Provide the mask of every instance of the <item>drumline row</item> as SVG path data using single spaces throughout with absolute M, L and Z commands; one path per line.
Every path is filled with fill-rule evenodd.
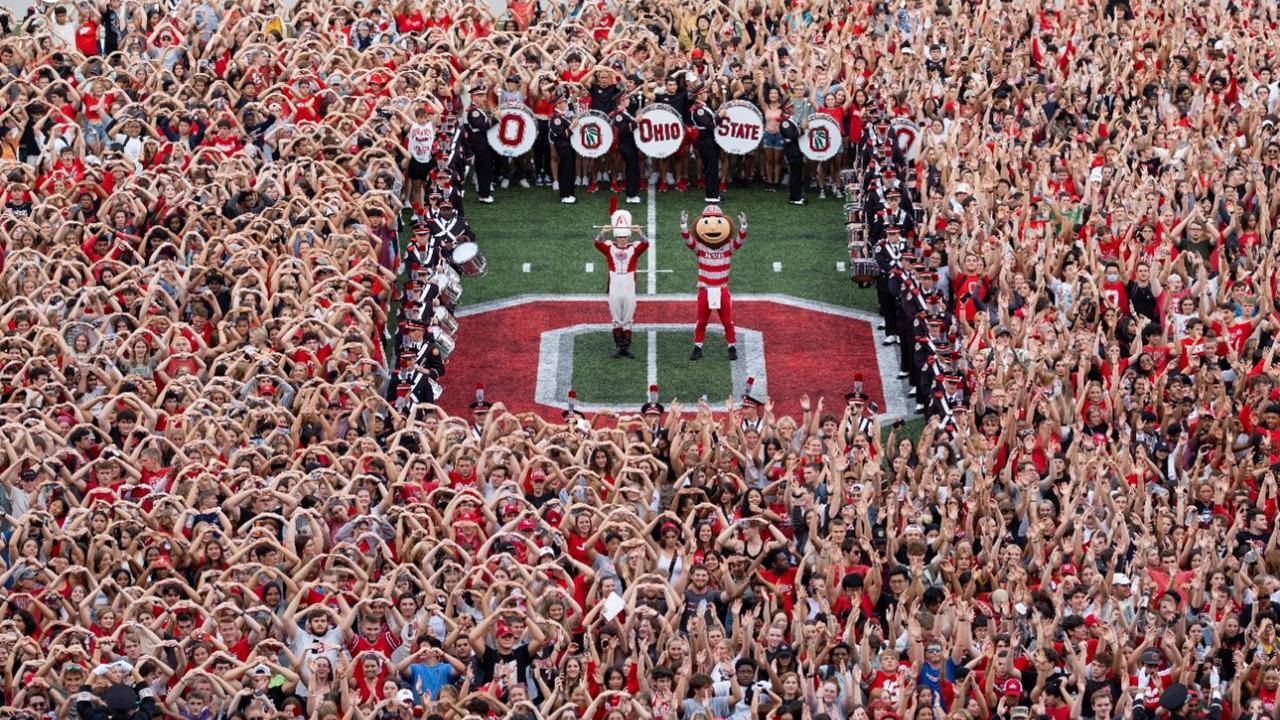
M 664 159 L 676 153 L 684 142 L 686 130 L 680 113 L 672 106 L 662 103 L 651 103 L 637 112 L 632 135 L 638 150 L 649 158 Z M 741 155 L 755 151 L 763 141 L 764 117 L 759 108 L 747 101 L 736 100 L 724 103 L 719 107 L 715 139 L 718 146 L 728 154 Z M 520 156 L 532 150 L 536 137 L 536 118 L 526 105 L 508 104 L 498 107 L 488 134 L 489 144 L 496 153 L 508 157 Z M 594 110 L 578 112 L 571 122 L 570 141 L 576 153 L 587 158 L 599 158 L 614 147 L 617 131 L 608 114 Z M 800 150 L 808 159 L 819 162 L 835 158 L 842 149 L 842 133 L 839 123 L 829 115 L 813 114 L 804 122 L 800 142 Z
M 906 118 L 886 118 L 879 110 L 871 110 L 865 138 L 869 150 L 870 160 L 860 155 L 855 157 L 853 167 L 841 171 L 840 184 L 844 191 L 851 280 L 862 288 L 874 286 L 881 270 L 875 259 L 869 229 L 872 219 L 868 216 L 864 199 L 864 189 L 882 185 L 882 168 L 893 168 L 895 152 L 908 167 L 913 166 L 920 150 L 921 138 L 917 124 Z M 923 206 L 916 202 L 913 208 L 917 223 L 923 221 Z

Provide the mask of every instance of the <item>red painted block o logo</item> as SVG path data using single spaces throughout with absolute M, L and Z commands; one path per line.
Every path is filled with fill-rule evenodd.
M 518 146 L 522 143 L 526 129 L 524 119 L 521 115 L 510 114 L 502 116 L 499 126 L 498 139 L 504 145 L 513 147 Z

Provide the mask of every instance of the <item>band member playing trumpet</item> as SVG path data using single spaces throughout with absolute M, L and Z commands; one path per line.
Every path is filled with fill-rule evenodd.
M 641 235 L 639 242 L 633 243 L 631 237 L 633 232 L 639 235 L 637 226 L 632 225 L 631 213 L 626 210 L 614 210 L 611 214 L 610 225 L 602 227 L 594 242 L 596 248 L 606 256 L 608 268 L 608 301 L 612 320 L 615 349 L 614 357 L 635 357 L 630 350 L 632 335 L 632 324 L 636 307 L 636 271 L 638 260 L 649 247 L 649 241 Z M 613 238 L 611 243 L 604 241 L 610 234 Z

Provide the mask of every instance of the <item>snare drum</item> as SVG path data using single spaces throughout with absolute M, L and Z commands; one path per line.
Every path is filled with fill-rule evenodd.
M 432 282 L 438 287 L 438 297 L 442 305 L 451 308 L 456 305 L 462 294 L 461 280 L 457 274 L 452 268 L 445 266 L 436 273 Z
M 456 346 L 456 341 L 452 334 L 446 332 L 438 326 L 435 326 L 433 337 L 434 346 L 439 350 L 442 361 L 446 362 Z
M 862 226 L 850 224 L 849 229 L 849 243 L 851 278 L 854 283 L 865 289 L 874 285 L 879 273 L 879 267 L 872 255 L 872 250 L 866 239 Z
M 851 260 L 851 280 L 861 288 L 869 288 L 874 286 L 879 273 L 879 269 L 874 260 L 866 259 Z
M 451 335 L 456 334 L 458 327 L 458 323 L 452 312 L 446 307 L 440 306 L 435 308 L 433 317 L 431 319 L 431 324 L 441 329 Z
M 486 271 L 487 262 L 477 243 L 472 242 L 464 242 L 457 245 L 452 252 L 452 263 L 462 275 L 469 277 L 482 277 Z

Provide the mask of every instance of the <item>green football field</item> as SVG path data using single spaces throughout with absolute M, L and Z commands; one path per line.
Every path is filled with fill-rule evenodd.
M 597 230 L 591 226 L 606 224 L 610 193 L 603 186 L 597 194 L 578 193 L 578 203 L 563 205 L 550 188 L 513 188 L 495 190 L 495 204 L 466 203 L 466 213 L 488 262 L 485 277 L 464 279 L 463 306 L 520 294 L 604 294 L 604 257 L 591 246 Z M 733 218 L 744 212 L 748 220 L 748 243 L 734 256 L 732 286 L 737 293 L 777 293 L 871 311 L 875 311 L 875 291 L 859 289 L 851 282 L 846 268 L 848 258 L 842 201 L 830 199 L 818 200 L 812 191 L 806 207 L 788 205 L 785 193 L 730 188 L 719 207 Z M 695 257 L 679 239 L 679 216 L 683 209 L 692 219 L 704 209 L 701 190 L 685 192 L 654 193 L 656 294 L 692 293 L 695 286 Z M 618 206 L 632 213 L 633 223 L 648 230 L 648 195 L 642 192 L 642 204 Z M 647 289 L 647 275 L 642 273 L 637 282 L 642 295 Z
M 579 188 L 577 204 L 564 205 L 550 188 L 496 188 L 494 205 L 467 202 L 465 210 L 488 264 L 484 277 L 463 278 L 463 308 L 519 295 L 598 296 L 605 300 L 605 258 L 591 245 L 599 226 L 607 223 L 610 194 L 605 186 L 592 195 Z M 757 188 L 730 188 L 719 205 L 729 217 L 747 214 L 749 235 L 745 247 L 734 256 L 732 285 L 736 293 L 787 295 L 875 313 L 875 290 L 859 288 L 850 282 L 842 200 L 817 198 L 815 189 L 806 192 L 810 204 L 800 208 L 786 203 L 786 195 Z M 613 359 L 613 337 L 606 331 L 580 333 L 573 341 L 571 383 L 583 404 L 629 405 L 643 401 L 643 387 L 657 381 L 665 398 L 680 397 L 688 401 L 703 394 L 717 407 L 723 398 L 736 393 L 720 333 L 713 320 L 703 361 L 688 363 L 689 339 L 686 332 L 635 333 L 632 348 L 637 360 Z M 700 190 L 685 192 L 641 193 L 641 204 L 618 204 L 632 213 L 633 222 L 654 240 L 652 265 L 642 258 L 637 282 L 640 295 L 650 294 L 649 268 L 654 267 L 653 295 L 687 295 L 695 291 L 695 256 L 680 240 L 679 220 L 682 209 L 693 219 L 705 208 Z M 901 434 L 916 439 L 923 427 L 922 420 L 910 419 Z M 646 365 L 650 339 L 656 340 L 657 374 Z

